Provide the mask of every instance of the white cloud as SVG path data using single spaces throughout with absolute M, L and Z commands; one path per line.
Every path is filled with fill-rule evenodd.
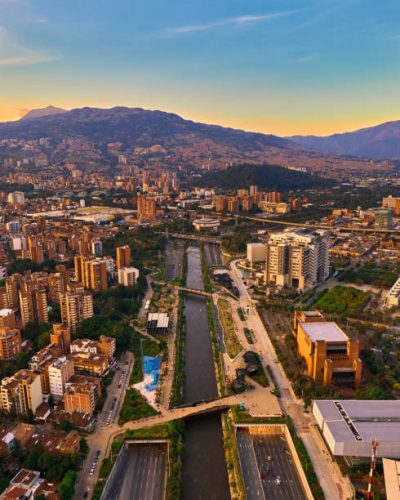
M 4 28 L 0 26 L 0 66 L 6 66 L 29 65 L 50 62 L 56 60 L 55 55 L 45 51 L 41 51 L 28 48 L 22 45 Z
M 310 55 L 306 56 L 304 56 L 297 59 L 297 62 L 301 63 L 305 63 L 312 62 L 314 60 L 314 56 Z
M 166 29 L 161 32 L 165 35 L 177 35 L 191 33 L 208 31 L 219 27 L 230 26 L 241 26 L 267 20 L 275 19 L 290 15 L 299 11 L 293 10 L 291 11 L 287 11 L 268 14 L 254 15 L 246 15 L 223 19 L 209 23 L 190 25 Z

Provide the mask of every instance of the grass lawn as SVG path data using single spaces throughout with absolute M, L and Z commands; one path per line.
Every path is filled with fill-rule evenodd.
M 120 412 L 119 420 L 119 424 L 122 425 L 129 421 L 140 420 L 140 419 L 156 415 L 159 413 L 151 407 L 146 401 L 140 393 L 140 392 L 134 389 L 127 389 L 123 405 Z
M 224 336 L 224 340 L 228 354 L 231 359 L 235 358 L 242 350 L 243 348 L 238 339 L 230 305 L 228 301 L 224 299 L 219 299 L 217 303 L 218 308 L 219 316 L 223 330 Z
M 342 314 L 349 314 L 362 311 L 362 310 L 369 300 L 369 293 L 357 289 L 353 287 L 340 286 L 339 285 L 334 287 L 325 293 L 319 298 L 314 307 L 324 312 Z

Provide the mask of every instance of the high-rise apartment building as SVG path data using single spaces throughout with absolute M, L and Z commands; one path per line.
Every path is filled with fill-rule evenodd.
M 70 347 L 71 343 L 71 329 L 69 326 L 59 323 L 61 324 L 53 324 L 53 330 L 50 334 L 50 344 L 56 345 L 61 348 L 62 352 L 66 353 L 69 352 Z
M 96 240 L 92 240 L 90 246 L 92 255 L 98 256 L 102 256 L 103 250 L 103 244 L 101 240 L 97 239 Z
M 17 192 L 12 192 L 8 194 L 7 198 L 7 202 L 12 205 L 23 205 L 25 202 L 25 196 L 23 192 L 19 192 L 15 191 Z
M 393 215 L 395 216 L 399 216 L 400 214 L 400 197 L 394 197 L 391 195 L 383 198 L 382 203 L 382 208 L 387 209 L 392 209 L 393 211 Z
M 138 219 L 143 220 L 153 220 L 156 215 L 156 201 L 154 198 L 147 196 L 139 196 L 137 199 L 137 203 Z
M 82 291 L 76 291 L 74 292 L 67 292 L 60 297 L 60 302 L 62 322 L 70 327 L 72 333 L 76 332 L 81 321 L 93 317 L 93 298 L 90 293 Z
M 325 280 L 329 275 L 329 244 L 327 232 L 322 230 L 311 232 L 307 232 L 303 230 L 287 231 L 273 234 L 267 243 L 266 256 L 265 281 L 267 285 L 274 285 L 280 287 L 286 286 L 302 290 L 312 287 Z
M 378 229 L 384 229 L 384 230 L 393 228 L 393 209 L 389 208 L 384 210 L 379 210 L 375 212 L 375 228 Z
M 51 302 L 59 302 L 61 294 L 65 293 L 67 289 L 68 279 L 65 272 L 59 272 L 50 275 L 48 279 L 49 291 L 49 298 Z
M 56 360 L 50 365 L 48 370 L 49 376 L 50 393 L 55 396 L 61 398 L 64 393 L 66 383 L 75 373 L 73 361 L 65 356 L 62 356 Z
M 19 330 L 15 328 L 11 328 L 7 326 L 0 328 L 0 360 L 4 361 L 16 359 L 17 356 L 21 350 L 21 334 Z
M 46 323 L 48 322 L 48 306 L 46 290 L 42 285 L 33 285 L 26 283 L 24 283 L 19 292 L 19 301 L 21 320 L 24 327 L 30 322 L 37 324 Z
M 131 253 L 130 246 L 128 245 L 123 245 L 125 246 L 117 247 L 116 252 L 116 258 L 117 268 L 118 270 L 125 267 L 130 267 L 131 263 Z
M 118 270 L 118 282 L 120 285 L 127 286 L 132 286 L 136 284 L 139 277 L 139 270 L 133 267 L 125 267 Z
M 0 327 L 9 327 L 10 329 L 15 328 L 16 328 L 16 323 L 15 314 L 13 310 L 8 308 L 0 308 Z
M 6 377 L 1 380 L 0 391 L 0 401 L 1 409 L 7 413 L 21 415 L 27 415 L 31 411 L 34 415 L 38 406 L 42 403 L 43 399 L 42 389 L 40 375 L 25 369 L 19 371 L 10 377 Z
M 215 210 L 219 212 L 221 212 L 227 210 L 228 204 L 228 200 L 226 196 L 220 195 L 222 196 L 217 196 L 214 198 L 215 206 Z
M 89 258 L 81 256 L 75 256 L 74 259 L 75 275 L 78 282 L 83 284 L 85 288 L 94 290 L 95 291 L 103 291 L 107 289 L 107 263 L 108 259 L 102 258 Z
M 95 386 L 91 383 L 84 384 L 68 384 L 64 396 L 64 405 L 65 411 L 70 413 L 77 412 L 91 414 L 94 412 L 95 407 L 96 403 L 95 392 Z

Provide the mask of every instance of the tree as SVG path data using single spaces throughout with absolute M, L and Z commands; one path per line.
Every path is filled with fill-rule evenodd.
M 74 494 L 74 488 L 77 475 L 76 471 L 71 470 L 66 473 L 61 482 L 59 486 L 59 492 L 62 500 L 71 500 Z
M 85 456 L 88 454 L 89 450 L 89 446 L 86 438 L 85 437 L 81 437 L 80 442 L 80 453 L 84 454 Z

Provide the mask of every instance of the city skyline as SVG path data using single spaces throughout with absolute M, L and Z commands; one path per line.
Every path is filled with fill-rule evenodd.
M 101 107 L 126 106 L 169 111 L 194 120 L 248 130 L 281 135 L 310 134 L 324 135 L 357 129 L 400 118 L 393 104 L 399 97 L 398 79 L 399 73 L 400 29 L 397 24 L 400 6 L 391 0 L 380 6 L 371 0 L 323 1 L 290 0 L 263 2 L 256 0 L 249 3 L 221 1 L 217 6 L 209 1 L 186 4 L 176 0 L 164 5 L 158 0 L 135 6 L 121 0 L 116 10 L 107 2 L 88 1 L 83 5 L 30 0 L 0 0 L 1 17 L 0 26 L 0 122 L 18 119 L 26 110 L 53 105 L 68 109 L 86 106 Z

